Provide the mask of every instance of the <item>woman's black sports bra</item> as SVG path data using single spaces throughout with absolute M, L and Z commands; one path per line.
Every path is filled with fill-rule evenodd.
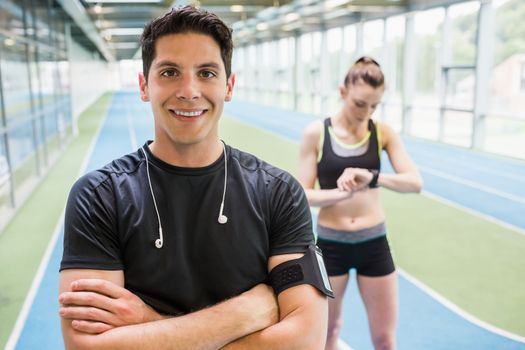
M 322 147 L 322 152 L 318 160 L 317 169 L 318 178 L 321 189 L 332 189 L 337 187 L 337 180 L 345 169 L 349 167 L 361 168 L 380 171 L 380 154 L 381 150 L 380 141 L 380 132 L 378 132 L 378 126 L 370 119 L 368 125 L 369 134 L 361 141 L 355 145 L 346 145 L 336 139 L 331 127 L 331 119 L 327 117 L 324 121 L 324 135 L 321 135 Z

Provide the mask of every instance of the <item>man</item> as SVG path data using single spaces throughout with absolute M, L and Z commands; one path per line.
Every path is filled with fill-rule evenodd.
M 139 76 L 141 99 L 151 103 L 155 125 L 155 140 L 145 144 L 141 149 L 79 179 L 71 191 L 66 210 L 64 252 L 60 278 L 60 296 L 63 338 L 68 349 L 322 349 L 325 343 L 327 320 L 327 303 L 324 294 L 330 295 L 329 285 L 318 278 L 324 271 L 324 266 L 317 266 L 308 203 L 300 185 L 290 175 L 263 162 L 253 156 L 225 145 L 219 138 L 218 124 L 225 102 L 231 99 L 235 78 L 231 71 L 232 42 L 230 29 L 214 15 L 191 7 L 177 8 L 147 25 L 142 36 L 143 75 Z M 263 283 L 269 280 L 277 295 L 277 300 L 271 288 Z

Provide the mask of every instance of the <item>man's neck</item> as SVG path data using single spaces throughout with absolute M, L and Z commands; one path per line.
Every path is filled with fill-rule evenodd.
M 203 142 L 196 144 L 175 144 L 172 142 L 163 142 L 156 140 L 149 145 L 149 149 L 156 157 L 169 164 L 180 167 L 196 168 L 208 166 L 217 160 L 223 152 L 223 148 L 221 140 L 217 139 L 210 142 Z

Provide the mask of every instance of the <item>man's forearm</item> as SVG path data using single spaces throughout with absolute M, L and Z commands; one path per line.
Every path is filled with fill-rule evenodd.
M 320 350 L 324 348 L 326 337 L 326 332 L 320 332 L 316 330 L 324 330 L 327 326 L 322 323 L 315 325 L 308 325 L 302 328 L 300 322 L 295 322 L 291 320 L 284 320 L 273 326 L 238 339 L 224 346 L 221 350 L 242 350 L 246 349 L 255 350 L 263 350 L 267 349 L 278 350 Z M 309 331 L 310 327 L 318 329 L 311 332 Z
M 256 350 L 272 349 L 273 350 L 319 350 L 324 349 L 326 339 L 327 323 L 327 304 L 324 297 L 316 296 L 309 298 L 310 302 L 308 306 L 300 307 L 284 317 L 281 321 L 267 328 L 236 340 L 223 347 L 222 350 L 241 350 L 245 349 Z
M 255 311 L 253 294 L 245 294 L 239 296 L 216 305 L 184 316 L 140 324 L 119 327 L 97 335 L 83 334 L 76 332 L 69 327 L 68 331 L 72 332 L 66 339 L 66 349 L 112 349 L 138 349 L 142 350 L 155 349 L 194 349 L 199 350 L 218 349 L 235 340 L 269 326 L 277 321 L 277 314 L 275 310 L 271 311 L 274 315 L 265 314 Z M 260 298 L 259 303 L 264 302 Z M 70 322 L 66 320 L 62 322 Z
M 234 300 L 229 301 L 188 315 L 164 320 L 117 328 L 99 335 L 97 342 L 97 349 L 142 349 L 146 350 L 167 349 L 193 349 L 197 350 L 218 349 L 228 343 L 246 335 L 254 331 L 251 327 L 254 323 L 247 321 L 248 315 L 238 307 L 230 304 L 237 302 Z

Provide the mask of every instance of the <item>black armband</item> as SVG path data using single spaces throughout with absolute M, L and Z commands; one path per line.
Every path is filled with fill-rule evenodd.
M 378 184 L 379 170 L 373 169 L 368 169 L 368 171 L 372 173 L 373 176 L 372 179 L 368 185 L 369 188 L 375 188 L 379 187 Z
M 307 249 L 303 257 L 296 259 L 287 261 L 278 265 L 271 270 L 269 277 L 269 284 L 274 290 L 277 295 L 289 288 L 303 284 L 309 284 L 313 286 L 325 295 L 333 298 L 333 292 L 328 278 L 321 251 L 318 247 L 312 244 Z

